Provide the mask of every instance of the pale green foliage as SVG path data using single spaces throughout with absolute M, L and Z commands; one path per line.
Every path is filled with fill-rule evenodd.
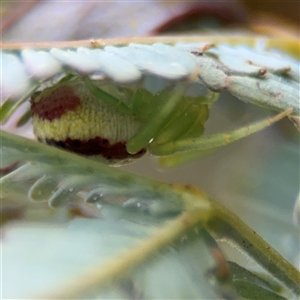
M 14 298 L 117 299 L 156 299 L 160 298 L 205 299 L 225 298 L 234 299 L 290 299 L 299 297 L 299 272 L 241 220 L 224 207 L 193 187 L 167 184 L 110 167 L 101 163 L 1 131 L 1 166 L 5 167 L 17 161 L 17 166 L 1 179 L 1 201 L 6 204 L 27 207 L 23 220 L 4 224 L 3 229 L 12 243 L 3 243 L 3 250 L 4 298 Z M 84 79 L 89 91 L 116 109 L 139 120 L 143 126 L 136 136 L 129 141 L 128 149 L 133 152 L 146 146 L 152 154 L 165 155 L 161 159 L 165 165 L 175 165 L 200 157 L 199 149 L 205 150 L 220 146 L 266 127 L 292 111 L 286 111 L 282 114 L 234 131 L 228 136 L 222 134 L 201 138 L 211 105 L 216 99 L 217 92 L 210 92 L 200 96 L 182 96 L 187 82 L 192 83 L 189 77 L 186 82 L 180 81 L 159 92 L 150 90 L 138 85 L 133 86 L 116 85 L 110 81 L 99 83 Z M 250 66 L 246 73 L 231 70 L 233 61 L 220 46 L 220 51 L 197 58 L 201 71 L 196 82 L 219 92 L 224 88 L 243 100 L 275 110 L 297 109 L 298 89 L 297 74 L 292 73 L 291 77 L 285 76 L 289 70 L 278 67 L 269 70 L 273 74 L 265 78 L 261 77 L 261 67 Z M 277 244 L 291 249 L 289 260 L 293 260 L 298 246 L 294 246 L 298 231 L 284 223 L 282 210 L 276 217 L 262 203 L 256 204 L 250 203 L 245 218 L 252 214 L 260 214 L 258 221 L 253 224 L 263 231 L 270 226 Z M 9 119 L 11 115 L 29 96 L 25 96 L 17 102 L 6 101 L 0 111 L 1 120 Z M 70 219 L 69 214 L 72 206 L 95 218 Z M 266 270 L 250 268 L 245 254 Z M 283 223 L 292 234 L 278 237 L 277 232 L 282 231 Z M 76 74 L 64 77 L 65 82 L 75 80 L 82 75 Z M 291 185 L 284 185 L 292 198 L 294 183 L 290 180 Z M 239 256 L 235 248 L 243 253 L 241 262 L 231 263 Z M 250 175 L 248 170 L 243 170 L 242 176 L 246 183 Z M 215 55 L 220 56 L 220 61 L 229 62 L 229 66 L 223 68 Z M 32 276 L 32 266 L 35 262 L 40 267 Z M 273 173 L 285 172 L 284 166 L 279 166 Z M 274 102 L 280 95 L 283 91 L 282 102 Z M 278 179 L 273 185 L 283 186 L 282 181 Z M 235 247 L 228 251 L 223 242 Z M 151 52 L 151 47 L 136 46 Z M 49 211 L 48 204 L 59 209 Z M 121 94 L 112 90 L 121 88 Z M 121 108 L 120 96 L 124 95 Z M 293 117 L 296 123 L 298 111 Z M 171 51 L 171 46 L 162 45 Z M 254 177 L 258 177 L 260 172 L 255 172 Z M 34 86 L 29 95 L 38 87 Z M 207 170 L 201 169 L 205 176 Z M 291 167 L 287 172 L 294 172 Z
M 45 200 L 49 200 L 52 205 L 58 206 L 62 205 L 80 191 L 84 194 L 89 190 L 97 188 L 97 192 L 102 194 L 100 203 L 104 206 L 103 217 L 107 220 L 102 223 L 105 229 L 110 225 L 106 222 L 115 218 L 130 219 L 134 222 L 152 224 L 152 229 L 143 229 L 138 235 L 144 238 L 142 243 L 135 243 L 128 241 L 132 249 L 90 268 L 82 276 L 91 279 L 80 284 L 81 278 L 75 279 L 73 283 L 52 292 L 54 298 L 98 297 L 101 290 L 104 294 L 100 298 L 110 295 L 124 297 L 124 293 L 137 294 L 142 293 L 146 298 L 173 297 L 177 294 L 184 298 L 203 297 L 210 297 L 215 294 L 229 295 L 235 297 L 236 293 L 230 282 L 232 278 L 225 275 L 217 275 L 219 268 L 228 268 L 225 261 L 220 260 L 222 253 L 211 234 L 222 239 L 232 240 L 241 249 L 250 255 L 260 264 L 267 267 L 274 277 L 280 280 L 296 294 L 300 293 L 297 287 L 297 271 L 285 261 L 250 229 L 226 209 L 189 186 L 172 188 L 168 185 L 145 178 L 132 175 L 85 158 L 2 132 L 2 158 L 5 165 L 9 162 L 18 158 L 20 165 L 23 160 L 27 162 L 1 180 L 2 195 L 12 196 L 16 192 L 30 190 L 29 196 L 33 196 L 33 187 L 42 184 Z M 173 263 L 172 255 L 165 259 L 166 267 L 189 257 L 190 260 L 182 264 L 188 269 L 180 269 L 176 276 L 192 276 L 204 284 L 205 289 L 195 290 L 191 287 L 176 285 L 167 294 L 157 286 L 159 282 L 153 283 L 154 275 L 163 272 L 151 267 L 144 268 L 144 264 L 158 259 L 157 253 L 169 253 L 170 245 L 178 256 Z M 261 298 L 273 293 L 272 288 L 269 292 L 256 280 L 248 279 L 246 286 L 238 285 L 237 292 L 245 293 L 249 285 Z M 113 196 L 123 196 L 125 200 L 113 203 L 104 199 Z M 194 270 L 189 265 L 194 259 L 200 263 Z M 122 239 L 117 244 L 115 249 L 123 248 Z M 152 292 L 151 284 L 155 284 L 157 288 Z M 42 176 L 47 176 L 49 180 L 41 180 Z M 115 284 L 123 277 L 121 282 L 121 286 Z M 195 242 L 193 250 L 188 249 Z M 111 228 L 119 227 L 118 222 Z M 134 228 L 139 232 L 139 224 Z M 201 254 L 201 259 L 193 256 Z M 139 274 L 136 280 L 135 271 Z M 171 217 L 175 220 L 167 222 Z M 205 283 L 207 279 L 212 285 Z M 113 284 L 110 289 L 108 282 Z M 147 215 L 141 218 L 141 213 Z M 94 225 L 99 223 L 94 219 Z M 270 248 L 265 254 L 266 247 Z M 205 258 L 203 251 L 207 251 Z M 183 275 L 186 271 L 190 275 Z M 153 275 L 146 275 L 142 272 Z

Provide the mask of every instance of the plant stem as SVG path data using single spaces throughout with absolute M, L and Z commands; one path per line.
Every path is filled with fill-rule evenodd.
M 213 202 L 213 213 L 205 227 L 213 236 L 234 242 L 243 252 L 250 256 L 260 265 L 291 291 L 298 298 L 300 294 L 300 274 L 294 266 L 292 265 L 285 259 L 263 239 L 252 229 L 230 211 L 220 204 L 216 202 Z

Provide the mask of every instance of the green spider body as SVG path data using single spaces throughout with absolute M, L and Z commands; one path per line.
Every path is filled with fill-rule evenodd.
M 134 119 L 130 116 L 119 112 L 104 102 L 99 100 L 90 93 L 83 82 L 77 80 L 72 82 L 59 84 L 44 91 L 32 101 L 32 121 L 35 133 L 39 140 L 48 144 L 55 145 L 80 154 L 89 155 L 96 155 L 100 154 L 109 160 L 130 158 L 131 156 L 126 150 L 125 145 L 127 140 L 133 136 L 140 126 L 140 122 Z M 143 150 L 131 157 L 137 157 L 146 152 Z
M 74 80 L 59 83 L 33 97 L 31 102 L 32 120 L 35 135 L 42 142 L 69 150 L 81 154 L 91 156 L 100 155 L 111 163 L 138 158 L 144 154 L 148 145 L 131 154 L 126 148 L 127 142 L 131 140 L 146 123 L 154 119 L 157 112 L 162 110 L 170 96 L 170 90 L 160 91 L 154 95 L 143 88 L 133 90 L 127 87 L 122 87 L 105 81 L 91 82 L 86 83 L 79 77 Z M 208 105 L 202 102 L 205 97 L 178 97 L 178 103 L 172 110 L 172 115 L 161 122 L 151 137 L 151 144 L 160 144 L 186 137 L 198 137 L 204 132 L 204 124 L 208 117 Z M 110 98 L 117 101 L 111 103 Z

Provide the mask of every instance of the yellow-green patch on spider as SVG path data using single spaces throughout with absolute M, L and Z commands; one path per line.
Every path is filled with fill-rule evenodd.
M 44 90 L 36 96 L 32 97 L 31 103 L 32 119 L 35 134 L 40 141 L 45 143 L 63 148 L 70 151 L 89 156 L 94 156 L 101 155 L 109 161 L 127 160 L 133 158 L 137 158 L 141 156 L 145 153 L 145 148 L 133 155 L 129 154 L 126 150 L 126 141 L 130 139 L 136 132 L 140 126 L 140 122 L 134 119 L 128 114 L 120 112 L 108 104 L 92 95 L 82 80 L 77 79 L 69 82 L 62 82 Z M 103 89 L 109 88 L 110 92 L 122 97 L 120 93 L 114 86 L 106 87 L 104 83 Z
M 165 89 L 154 94 L 143 88 L 117 85 L 113 82 L 102 80 L 94 81 L 88 78 L 78 76 L 70 80 L 66 79 L 32 97 L 31 103 L 32 119 L 35 134 L 39 141 L 87 156 L 100 156 L 104 158 L 111 164 L 133 161 L 148 152 L 157 156 L 163 156 L 162 163 L 171 166 L 197 157 L 204 151 L 224 145 L 262 129 L 291 112 L 285 112 L 274 117 L 239 129 L 230 133 L 203 137 L 204 125 L 208 118 L 210 106 L 217 98 L 219 94 L 209 91 L 206 95 L 196 96 L 185 96 L 184 92 L 190 83 L 190 79 L 169 86 Z
M 63 81 L 33 96 L 31 101 L 32 121 L 35 135 L 42 142 L 60 147 L 70 151 L 89 156 L 101 155 L 111 163 L 130 160 L 138 158 L 145 154 L 148 143 L 157 139 L 169 140 L 185 134 L 188 128 L 197 127 L 197 134 L 201 134 L 203 130 L 203 125 L 208 116 L 208 106 L 197 99 L 189 98 L 190 102 L 180 106 L 180 110 L 176 111 L 176 101 L 167 101 L 169 91 L 163 91 L 154 95 L 142 88 L 134 90 L 127 87 L 119 87 L 111 82 L 103 81 L 92 81 L 78 77 L 73 81 Z M 150 139 L 138 150 L 131 153 L 126 147 L 128 141 L 132 141 L 144 124 L 150 122 Z M 157 111 L 161 111 L 167 102 L 175 108 L 167 107 L 166 116 L 158 117 L 158 122 L 152 122 L 157 116 Z M 174 121 L 180 123 L 174 128 Z M 164 135 L 160 134 L 163 128 Z M 182 100 L 180 95 L 177 100 Z M 170 137 L 165 137 L 166 133 Z

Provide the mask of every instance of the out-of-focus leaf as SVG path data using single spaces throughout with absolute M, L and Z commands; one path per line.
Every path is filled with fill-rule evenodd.
M 280 297 L 281 296 L 275 294 L 276 292 L 280 292 L 281 288 L 278 283 L 266 277 L 264 278 L 258 275 L 253 273 L 233 262 L 229 262 L 231 273 L 232 271 L 232 281 L 238 292 L 242 296 L 246 296 L 251 298 L 248 299 L 256 299 L 261 293 L 260 299 L 270 299 L 266 298 L 269 293 L 271 296 L 273 293 L 276 300 L 278 296 L 278 299 L 285 299 Z M 254 289 L 251 295 L 251 285 Z M 264 293 L 267 293 L 264 297 Z M 246 285 L 249 283 L 249 286 Z
M 3 121 L 7 116 L 11 110 L 15 105 L 15 101 L 7 101 L 1 106 L 0 111 L 0 122 L 4 122 Z
M 234 285 L 239 295 L 246 299 L 253 300 L 262 300 L 260 299 L 269 300 L 286 300 L 288 299 L 277 294 L 265 289 L 258 286 L 248 281 L 244 280 L 239 280 L 234 283 Z
M 242 5 L 237 1 L 231 1 L 225 4 L 221 2 L 213 0 L 209 2 L 193 0 L 186 2 L 168 2 L 160 1 L 136 2 L 134 6 L 127 2 L 87 2 L 83 3 L 46 1 L 40 1 L 18 20 L 21 14 L 16 14 L 19 7 L 25 9 L 23 3 L 14 3 L 3 18 L 3 25 L 8 24 L 2 34 L 4 42 L 17 42 L 58 41 L 77 40 L 84 39 L 151 35 L 178 28 L 182 24 L 187 30 L 203 28 L 221 28 L 226 24 L 245 24 L 247 19 L 247 13 Z M 13 17 L 13 21 L 9 22 L 9 17 Z M 191 19 L 194 20 L 192 26 L 187 23 L 191 23 Z M 134 22 L 131 20 L 134 14 Z M 128 14 L 123 14 L 125 10 Z
M 12 298 L 30 298 L 35 295 L 44 293 L 59 287 L 60 283 L 66 282 L 75 275 L 80 277 L 80 274 L 106 258 L 117 253 L 123 246 L 127 247 L 137 242 L 137 238 L 147 235 L 151 232 L 151 228 L 142 226 L 134 227 L 125 221 L 111 220 L 113 221 L 106 221 L 87 219 L 80 219 L 64 225 L 36 223 L 25 222 L 7 226 L 3 231 L 8 238 L 2 242 L 2 287 L 3 285 L 2 294 L 5 299 Z M 14 288 L 17 284 L 18 289 Z

